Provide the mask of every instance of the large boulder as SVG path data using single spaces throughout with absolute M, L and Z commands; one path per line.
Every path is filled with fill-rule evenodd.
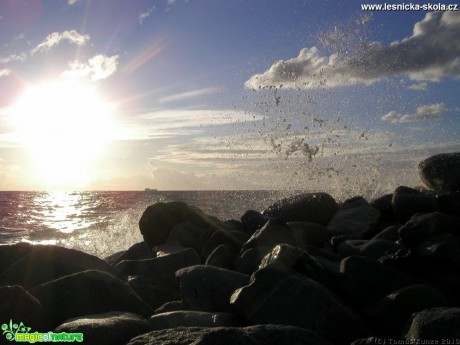
M 107 261 L 110 265 L 114 266 L 122 261 L 127 260 L 136 260 L 149 259 L 155 257 L 152 251 L 144 241 L 142 241 L 131 246 L 128 250 L 113 254 L 103 260 Z
M 434 196 L 424 193 L 412 188 L 404 186 L 399 186 L 394 191 L 392 199 L 392 206 L 394 214 L 401 224 L 407 222 L 415 213 L 423 213 L 434 212 L 438 210 L 438 206 L 436 198 Z
M 336 201 L 327 193 L 305 193 L 278 201 L 274 204 L 263 211 L 263 214 L 269 217 L 277 218 L 287 222 L 292 222 L 296 221 L 305 222 L 311 222 L 326 225 L 331 219 L 337 210 L 338 208 Z
M 0 274 L 0 285 L 12 285 L 17 284 L 27 288 L 32 287 L 72 274 L 87 270 L 93 270 L 104 271 L 117 276 L 116 270 L 105 261 L 95 256 L 90 255 L 80 251 L 51 245 L 47 246 L 38 246 L 28 254 L 13 264 L 6 270 Z
M 307 246 L 321 247 L 331 238 L 332 234 L 328 231 L 326 227 L 320 224 L 309 222 L 289 222 L 288 224 L 297 246 L 303 248 Z
M 264 215 L 257 211 L 253 210 L 247 210 L 241 218 L 241 222 L 245 228 L 246 232 L 250 234 L 252 234 L 257 230 L 263 227 L 263 226 L 272 218 L 265 215 Z
M 30 293 L 41 302 L 43 309 L 43 315 L 42 319 L 44 328 L 55 327 L 67 319 L 85 315 L 103 313 L 113 311 L 122 311 L 131 312 L 146 317 L 152 315 L 153 311 L 144 301 L 139 298 L 128 284 L 106 272 L 94 270 L 88 270 L 63 277 L 40 285 L 30 290 Z
M 403 333 L 403 337 L 408 340 L 417 339 L 422 339 L 426 341 L 431 340 L 431 341 L 436 340 L 441 343 L 443 342 L 449 344 L 447 340 L 456 342 L 460 337 L 460 308 L 435 308 L 431 309 L 427 309 L 418 313 L 413 314 L 410 320 L 409 320 Z
M 5 322 L 11 319 L 17 321 L 19 320 L 28 325 L 32 325 L 40 316 L 42 306 L 40 302 L 21 286 L 16 285 L 14 286 L 0 286 L 0 322 Z
M 240 326 L 240 322 L 234 315 L 227 313 L 218 313 L 194 311 L 180 311 L 166 312 L 154 315 L 148 321 L 152 330 L 157 330 L 181 327 L 233 327 Z
M 335 344 L 348 344 L 355 339 L 368 336 L 369 332 L 364 323 L 354 311 L 342 303 L 340 299 L 326 288 L 313 280 L 301 275 L 284 269 L 269 266 L 259 270 L 252 275 L 250 284 L 235 291 L 231 298 L 231 302 L 239 313 L 251 324 L 282 324 L 305 328 L 314 332 Z
M 146 208 L 139 221 L 139 227 L 145 241 L 150 248 L 165 243 L 168 239 L 173 228 L 180 223 L 188 223 L 203 229 L 216 229 L 224 227 L 217 219 L 207 215 L 198 208 L 187 204 L 183 202 L 176 201 L 166 203 L 160 202 Z
M 222 345 L 227 344 L 250 345 L 262 344 L 267 345 L 283 345 L 288 344 L 299 345 L 303 344 L 314 345 L 332 345 L 316 334 L 308 330 L 296 327 L 281 325 L 257 325 L 243 328 L 231 327 L 201 328 L 192 327 L 186 328 L 182 327 L 155 331 L 134 338 L 126 345 Z
M 15 244 L 9 245 L 0 245 L 0 272 L 5 271 L 10 266 L 17 261 L 27 255 L 38 247 L 27 243 L 20 242 Z
M 229 302 L 233 291 L 245 285 L 249 282 L 249 276 L 236 272 L 211 266 L 198 265 L 181 269 L 175 273 L 180 283 L 180 291 L 183 301 L 190 307 L 195 310 L 201 311 L 218 312 L 232 312 L 233 310 Z
M 438 190 L 460 191 L 460 152 L 454 153 L 443 153 L 432 156 L 420 162 L 418 168 L 421 179 L 427 187 Z
M 130 313 L 116 311 L 105 313 L 92 315 L 88 315 L 68 320 L 67 320 L 53 331 L 56 333 L 82 333 L 84 337 L 84 343 L 90 344 L 107 345 L 123 345 L 134 337 L 148 332 L 152 330 L 147 320 L 138 315 Z
M 172 228 L 167 241 L 169 243 L 178 243 L 180 246 L 193 248 L 199 253 L 201 252 L 204 246 L 211 236 L 213 232 L 213 230 L 209 228 L 203 228 L 190 223 L 179 223 Z
M 346 240 L 339 245 L 337 251 L 339 256 L 343 258 L 354 255 L 355 256 L 364 256 L 375 259 L 378 259 L 385 255 L 388 252 L 393 252 L 400 248 L 400 245 L 391 240 L 379 239 L 375 239 L 371 240 Z

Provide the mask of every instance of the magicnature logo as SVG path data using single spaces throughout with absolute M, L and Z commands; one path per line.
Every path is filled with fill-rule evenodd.
M 10 318 L 9 324 L 6 323 L 2 324 L 1 329 L 6 339 L 10 341 L 34 343 L 39 342 L 83 342 L 83 333 L 65 333 L 67 332 L 57 333 L 52 332 L 42 333 L 37 332 L 29 333 L 32 329 L 30 327 L 26 327 L 21 321 L 19 324 L 14 323 Z

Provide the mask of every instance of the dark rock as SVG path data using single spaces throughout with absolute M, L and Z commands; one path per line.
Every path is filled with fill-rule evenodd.
M 369 333 L 364 323 L 355 312 L 346 306 L 329 290 L 316 282 L 304 276 L 269 266 L 254 273 L 250 284 L 235 291 L 231 298 L 231 302 L 243 317 L 251 324 L 285 324 L 305 328 L 314 332 L 335 344 L 348 344 L 355 339 L 368 336 Z
M 217 247 L 221 245 L 225 245 L 235 254 L 239 252 L 243 243 L 246 239 L 246 235 L 243 239 L 239 236 L 232 233 L 228 231 L 215 231 L 211 236 L 204 246 L 201 252 L 200 251 L 201 258 L 205 261 Z
M 460 221 L 459 219 L 440 212 L 432 212 L 434 213 L 418 214 L 414 215 L 411 219 L 400 228 L 398 232 L 402 242 L 410 246 L 415 246 L 426 240 L 429 237 L 442 232 L 450 232 L 456 234 L 460 234 Z
M 291 229 L 291 232 L 298 247 L 303 247 L 310 246 L 321 247 L 330 239 L 332 235 L 325 226 L 316 223 L 306 222 L 290 222 L 288 224 Z
M 351 235 L 337 235 L 339 236 L 334 236 L 330 239 L 329 243 L 330 247 L 331 248 L 336 252 L 341 244 L 346 241 L 351 240 L 356 240 L 356 237 Z
M 26 288 L 33 287 L 55 279 L 79 272 L 92 269 L 107 272 L 117 276 L 117 272 L 105 261 L 94 256 L 75 250 L 51 245 L 49 246 L 38 246 L 28 254 L 13 264 L 6 270 L 0 274 L 0 285 L 20 285 Z
M 168 302 L 176 300 L 180 298 L 179 288 L 177 283 L 171 285 L 172 283 L 168 281 L 163 281 L 160 279 L 150 276 L 130 276 L 128 280 L 129 285 L 141 299 L 145 301 L 153 310 Z
M 242 252 L 246 251 L 247 249 L 256 247 L 261 248 L 265 247 L 268 248 L 272 248 L 277 245 L 282 243 L 294 245 L 297 244 L 295 240 L 288 225 L 282 221 L 274 219 L 269 221 L 260 229 L 255 232 L 248 241 L 244 244 L 242 248 Z
M 437 211 L 438 207 L 436 198 L 434 196 L 426 194 L 412 188 L 407 187 L 403 186 L 398 186 L 395 190 L 393 194 L 392 203 L 393 211 L 396 217 L 402 224 L 408 221 L 414 214 L 419 213 L 426 213 L 433 212 Z
M 323 262 L 299 248 L 284 244 L 282 244 L 275 247 L 270 254 L 267 255 L 262 261 L 260 265 L 260 270 L 270 265 L 275 265 L 296 271 L 314 280 L 330 289 L 334 289 L 337 284 L 337 276 L 323 264 Z
M 409 320 L 403 333 L 403 338 L 408 339 L 438 340 L 440 342 L 444 342 L 447 340 L 456 340 L 460 339 L 460 308 L 434 308 L 432 309 L 428 309 L 412 315 L 411 319 Z
M 189 307 L 185 305 L 183 301 L 181 300 L 177 300 L 175 301 L 171 301 L 164 304 L 155 310 L 155 314 L 159 314 L 167 312 L 176 311 L 182 311 L 189 310 Z
M 399 233 L 398 231 L 400 227 L 399 225 L 393 225 L 388 227 L 381 231 L 372 238 L 374 240 L 381 240 L 379 239 L 393 241 L 395 242 L 399 240 Z
M 207 259 L 205 264 L 208 265 L 222 268 L 232 270 L 235 256 L 232 252 L 225 244 L 218 246 L 210 255 Z
M 263 215 L 259 212 L 253 210 L 249 210 L 241 217 L 241 221 L 245 228 L 248 233 L 252 235 L 254 232 L 261 228 L 272 218 L 265 215 Z
M 352 256 L 342 260 L 341 265 L 341 271 L 343 274 L 343 278 L 341 282 L 341 291 L 345 298 L 353 305 L 359 307 L 364 307 L 374 303 L 389 294 L 401 288 L 419 283 L 419 281 L 382 264 L 375 260 L 370 258 L 357 256 Z
M 148 332 L 152 330 L 147 320 L 135 314 L 117 311 L 113 312 L 92 315 L 88 315 L 81 317 L 69 320 L 57 327 L 54 331 L 56 333 L 66 332 L 67 333 L 83 333 L 84 339 L 84 343 L 103 345 L 123 345 L 132 338 Z
M 146 303 L 137 296 L 128 284 L 113 276 L 106 272 L 94 270 L 88 270 L 57 279 L 38 286 L 30 290 L 30 293 L 42 303 L 43 311 L 43 328 L 55 327 L 67 319 L 85 315 L 95 314 L 113 311 L 124 311 L 131 312 L 146 317 L 151 315 L 153 311 Z
M 362 312 L 368 322 L 381 336 L 385 336 L 397 338 L 401 333 L 407 321 L 412 314 L 430 308 L 439 307 L 443 307 L 447 305 L 447 301 L 439 290 L 434 286 L 426 284 L 407 286 L 386 296 L 374 304 L 365 308 Z
M 231 312 L 233 311 L 229 303 L 230 297 L 234 290 L 247 284 L 249 280 L 249 276 L 239 273 L 211 266 L 196 265 L 182 269 L 175 273 L 180 283 L 180 291 L 183 301 L 194 310 L 214 312 Z
M 164 203 L 160 202 L 146 208 L 139 221 L 139 227 L 145 241 L 150 248 L 164 243 L 167 241 L 171 231 L 177 224 L 184 223 L 189 223 L 199 228 L 207 229 L 211 228 L 216 229 L 223 227 L 218 220 L 207 215 L 199 209 L 182 202 L 174 202 Z
M 0 322 L 2 323 L 11 320 L 16 321 L 20 321 L 29 326 L 35 324 L 36 320 L 40 317 L 41 307 L 42 307 L 39 301 L 21 286 L 16 285 L 14 286 L 0 286 Z
M 378 259 L 385 255 L 388 251 L 393 252 L 401 247 L 393 241 L 387 240 L 378 239 L 376 240 L 348 240 L 341 243 L 338 248 L 338 255 L 343 258 L 354 255 L 361 256 L 370 257 L 368 258 Z
M 127 345 L 223 345 L 227 344 L 250 345 L 256 345 L 260 344 L 269 345 L 283 345 L 287 344 L 298 345 L 304 344 L 313 345 L 332 345 L 314 333 L 305 329 L 296 327 L 281 325 L 258 325 L 242 328 L 219 327 L 213 328 L 180 328 L 155 331 L 139 336 L 131 340 Z
M 376 227 L 380 217 L 380 212 L 369 204 L 367 201 L 360 197 L 359 197 L 346 201 L 334 215 L 328 224 L 327 229 L 332 233 L 340 235 L 350 235 L 359 238 L 374 227 Z
M 211 236 L 214 230 L 207 228 L 209 229 L 202 228 L 189 223 L 180 223 L 173 227 L 170 233 L 168 238 L 167 243 L 176 243 L 183 247 L 189 247 L 195 249 L 199 254 L 202 249 Z
M 20 243 L 22 242 L 10 245 L 0 245 L 0 272 L 2 272 L 9 268 L 12 264 L 19 260 L 30 253 L 31 251 L 35 250 L 39 246 L 34 246 L 27 243 Z
M 392 202 L 393 194 L 387 194 L 373 200 L 370 204 L 373 207 L 379 211 L 381 216 L 380 215 L 380 220 L 386 221 L 394 219 L 394 215 L 392 206 Z
M 338 208 L 335 200 L 328 193 L 305 193 L 278 201 L 263 212 L 264 215 L 271 217 L 280 219 L 287 222 L 311 222 L 326 225 L 332 218 Z
M 174 311 L 153 315 L 148 321 L 152 330 L 157 330 L 181 327 L 204 327 L 208 328 L 215 327 L 235 327 L 240 326 L 240 320 L 233 315 L 228 313 L 217 313 L 194 311 Z
M 272 248 L 251 248 L 246 250 L 241 254 L 235 258 L 234 265 L 234 270 L 243 274 L 250 275 L 258 269 L 261 261 L 265 254 L 266 253 L 270 252 Z
M 460 290 L 460 276 L 455 274 L 437 274 L 432 277 L 431 282 L 434 285 L 442 292 L 448 303 L 448 306 L 460 307 L 460 294 L 458 293 Z
M 154 255 L 150 248 L 149 248 L 145 242 L 141 242 L 131 246 L 128 250 L 118 253 L 114 254 L 114 255 L 104 259 L 106 261 L 112 266 L 116 266 L 120 262 L 124 260 L 136 260 L 149 259 L 154 257 Z
M 230 219 L 223 222 L 223 226 L 229 231 L 234 231 L 245 232 L 247 231 L 245 226 L 244 226 L 242 222 L 239 221 L 234 219 Z
M 452 267 L 453 271 L 460 274 L 460 238 L 449 233 L 440 233 L 429 238 L 417 246 L 417 253 L 422 257 L 433 261 L 437 261 L 441 264 L 447 265 Z
M 432 156 L 419 163 L 418 168 L 421 179 L 427 187 L 437 190 L 460 191 L 460 152 L 454 153 L 443 153 Z
M 459 217 L 460 215 L 460 193 L 458 192 L 441 192 L 436 195 L 439 211 L 450 215 Z

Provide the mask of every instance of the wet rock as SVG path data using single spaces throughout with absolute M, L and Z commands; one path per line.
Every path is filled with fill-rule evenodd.
M 460 340 L 460 308 L 434 308 L 432 309 L 428 309 L 412 315 L 411 319 L 409 320 L 403 333 L 403 338 L 408 339 L 436 340 L 445 342 L 447 339 Z
M 155 309 L 168 302 L 176 300 L 180 298 L 179 288 L 177 283 L 171 285 L 172 283 L 168 281 L 163 281 L 160 279 L 150 276 L 130 276 L 128 279 L 128 284 L 142 300 L 146 303 L 153 309 Z
M 350 235 L 359 238 L 364 234 L 376 226 L 380 217 L 380 212 L 369 204 L 367 201 L 360 197 L 358 197 L 346 201 L 334 215 L 328 224 L 327 229 L 332 233 L 340 235 Z
M 249 276 L 240 273 L 211 266 L 198 265 L 181 269 L 175 273 L 180 285 L 180 291 L 183 301 L 191 308 L 198 311 L 221 312 L 232 312 L 233 310 L 229 303 L 230 297 L 234 290 L 247 284 L 249 280 Z
M 413 313 L 421 311 L 425 309 L 437 307 L 442 307 L 447 305 L 447 301 L 439 290 L 431 285 L 423 284 L 405 287 L 386 296 L 374 304 L 365 308 L 362 312 L 365 318 L 376 331 L 381 335 L 395 338 L 399 336 L 407 321 Z
M 235 257 L 231 250 L 227 246 L 223 244 L 223 245 L 218 246 L 210 255 L 207 259 L 205 265 L 213 266 L 222 268 L 232 270 L 233 268 L 234 259 Z
M 230 219 L 223 222 L 223 226 L 229 231 L 233 231 L 246 232 L 246 229 L 242 222 L 239 221 L 234 219 Z
M 242 250 L 243 252 L 250 248 L 256 247 L 261 248 L 265 247 L 268 248 L 272 248 L 277 245 L 282 243 L 294 245 L 297 244 L 295 240 L 288 225 L 282 221 L 274 219 L 269 221 L 260 229 L 255 232 L 247 242 L 243 245 Z
M 227 313 L 217 313 L 193 311 L 173 311 L 154 315 L 148 321 L 152 330 L 157 330 L 181 327 L 204 327 L 208 328 L 215 327 L 233 327 L 240 326 L 240 321 L 234 315 Z
M 417 246 L 417 253 L 422 257 L 433 261 L 437 261 L 441 264 L 452 266 L 453 272 L 460 274 L 460 238 L 449 233 L 441 233 L 429 238 Z
M 139 221 L 139 227 L 145 241 L 150 248 L 165 243 L 168 239 L 173 228 L 180 223 L 189 223 L 199 228 L 206 229 L 218 229 L 222 227 L 221 223 L 213 217 L 207 215 L 199 209 L 180 201 L 164 203 L 160 202 L 146 208 Z
M 265 254 L 270 252 L 273 249 L 268 247 L 266 248 L 251 248 L 246 250 L 234 259 L 234 270 L 243 274 L 250 275 L 258 269 L 261 261 Z
M 288 222 L 311 222 L 326 225 L 332 218 L 338 208 L 335 200 L 328 193 L 305 193 L 278 201 L 263 212 L 264 215 L 282 220 Z
M 117 276 L 117 272 L 106 262 L 98 257 L 87 254 L 80 251 L 51 245 L 49 246 L 38 246 L 28 254 L 13 264 L 6 270 L 0 274 L 0 285 L 20 285 L 26 288 L 33 287 L 55 279 L 79 272 L 92 269 L 107 272 Z
M 352 256 L 342 260 L 341 265 L 341 272 L 344 274 L 341 282 L 341 290 L 344 297 L 353 305 L 359 307 L 364 307 L 377 302 L 378 300 L 395 291 L 401 288 L 419 283 L 417 280 L 391 268 L 386 266 L 375 260 L 370 258 L 358 256 Z
M 402 242 L 410 246 L 415 246 L 426 240 L 429 237 L 444 232 L 450 232 L 456 234 L 460 234 L 460 221 L 459 219 L 440 212 L 435 212 L 431 213 L 419 214 L 414 215 L 411 219 L 400 228 L 398 232 Z
M 330 345 L 330 343 L 311 331 L 301 328 L 282 325 L 258 325 L 243 328 L 227 327 L 205 328 L 179 328 L 155 331 L 133 338 L 127 345 L 197 345 L 210 345 L 227 344 L 250 345 L 262 344 L 267 345 L 301 344 L 318 345 Z
M 251 324 L 280 324 L 296 326 L 311 330 L 334 344 L 348 344 L 355 339 L 368 336 L 369 333 L 364 323 L 355 312 L 343 304 L 337 296 L 321 285 L 313 280 L 301 275 L 269 266 L 254 273 L 249 284 L 235 291 L 231 298 L 231 302 L 243 317 Z
M 106 261 L 111 265 L 114 266 L 120 262 L 124 260 L 139 260 L 152 258 L 154 257 L 153 253 L 150 249 L 145 242 L 141 242 L 135 244 L 131 246 L 128 250 L 117 253 L 104 259 Z
M 245 228 L 248 233 L 252 235 L 254 232 L 261 228 L 272 218 L 262 214 L 259 212 L 253 210 L 249 210 L 241 217 L 241 221 Z
M 226 245 L 232 252 L 236 254 L 240 251 L 242 245 L 247 238 L 245 235 L 243 238 L 228 231 L 215 231 L 212 235 L 208 240 L 204 246 L 200 254 L 202 259 L 205 261 L 211 254 L 215 249 L 221 245 Z
M 434 275 L 430 281 L 434 285 L 442 292 L 448 303 L 448 306 L 460 307 L 460 294 L 458 293 L 460 290 L 460 276 L 456 274 L 450 274 L 440 274 Z
M 167 243 L 176 243 L 183 247 L 189 247 L 195 249 L 199 254 L 202 249 L 213 233 L 213 229 L 207 229 L 199 227 L 189 223 L 180 223 L 173 227 L 170 233 L 168 238 Z
M 437 190 L 460 191 L 460 152 L 454 153 L 443 153 L 432 156 L 419 163 L 418 168 L 419 174 L 421 179 L 427 187 Z
M 54 332 L 59 333 L 63 332 L 70 333 L 83 333 L 84 337 L 84 343 L 88 343 L 102 345 L 123 345 L 132 338 L 151 331 L 150 325 L 145 319 L 138 315 L 130 313 L 116 311 L 112 312 L 85 316 L 68 320 L 56 328 Z
M 0 322 L 3 323 L 10 320 L 17 321 L 19 320 L 30 327 L 35 324 L 36 320 L 40 317 L 41 307 L 41 303 L 33 296 L 21 286 L 16 285 L 14 286 L 0 286 Z
M 155 314 L 159 314 L 168 312 L 177 311 L 184 311 L 189 310 L 189 307 L 185 305 L 183 301 L 181 300 L 177 300 L 175 301 L 171 301 L 164 304 L 155 310 Z
M 372 238 L 372 240 L 388 240 L 396 242 L 400 239 L 399 237 L 399 233 L 398 231 L 400 227 L 399 225 L 393 225 L 388 227 L 381 231 Z
M 37 249 L 37 246 L 34 246 L 27 243 L 18 243 L 10 245 L 0 245 L 0 272 L 2 272 L 9 268 L 12 264 L 29 254 L 33 250 Z
M 373 200 L 370 204 L 373 207 L 379 211 L 381 216 L 380 215 L 380 220 L 383 221 L 390 221 L 394 219 L 394 215 L 392 206 L 392 202 L 393 194 L 387 194 Z
M 284 244 L 276 246 L 262 261 L 260 265 L 260 270 L 270 265 L 276 265 L 299 272 L 300 273 L 331 289 L 335 288 L 337 284 L 337 276 L 323 264 L 323 262 L 299 248 Z
M 459 217 L 460 213 L 460 192 L 441 192 L 436 195 L 439 211 L 450 215 Z
M 341 243 L 338 248 L 338 255 L 343 258 L 354 255 L 361 256 L 370 257 L 368 258 L 378 259 L 385 255 L 388 252 L 393 252 L 401 246 L 394 242 L 389 240 L 378 239 L 376 240 L 347 240 Z
M 40 285 L 30 290 L 30 293 L 41 302 L 43 309 L 43 316 L 44 328 L 54 328 L 65 320 L 79 316 L 102 313 L 112 311 L 122 311 L 131 312 L 146 317 L 151 315 L 153 311 L 146 303 L 137 296 L 128 284 L 106 272 L 94 270 L 88 270 L 63 277 Z
M 308 222 L 289 222 L 288 224 L 297 246 L 302 247 L 310 246 L 321 247 L 330 239 L 332 235 L 325 226 L 319 224 Z
M 403 224 L 409 220 L 414 214 L 419 213 L 426 213 L 433 212 L 437 211 L 438 207 L 436 198 L 434 196 L 426 194 L 412 188 L 407 187 L 403 186 L 398 186 L 395 190 L 393 194 L 392 203 L 393 211 L 397 219 Z

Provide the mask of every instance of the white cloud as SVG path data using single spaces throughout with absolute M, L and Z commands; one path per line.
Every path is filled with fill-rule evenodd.
M 150 8 L 143 12 L 138 15 L 138 19 L 140 24 L 142 25 L 145 20 L 149 17 L 150 17 L 154 10 L 156 10 L 156 7 L 154 6 Z
M 370 84 L 389 76 L 400 75 L 407 75 L 411 80 L 426 81 L 438 81 L 445 77 L 460 78 L 460 28 L 460 12 L 435 12 L 427 14 L 423 20 L 415 24 L 412 36 L 386 45 L 376 42 L 361 45 L 347 55 L 333 54 L 329 56 L 321 55 L 316 47 L 302 49 L 297 57 L 289 60 L 276 62 L 264 73 L 253 75 L 244 85 L 249 88 L 256 88 L 273 86 L 279 87 L 282 83 L 284 87 L 297 88 L 333 87 L 357 84 Z
M 79 2 L 81 0 L 68 0 L 68 5 L 73 5 Z
M 79 45 L 83 45 L 87 43 L 90 39 L 90 35 L 83 35 L 79 33 L 75 30 L 71 30 L 69 31 L 65 31 L 60 33 L 56 32 L 49 34 L 45 39 L 45 40 L 38 44 L 31 52 L 31 54 L 36 54 L 34 53 L 45 51 L 58 44 L 62 41 L 67 41 L 74 44 Z
M 167 4 L 170 5 L 174 4 L 177 0 L 167 0 Z
M 413 84 L 408 87 L 408 89 L 416 91 L 426 91 L 427 89 L 427 83 L 416 83 L 418 84 Z
M 443 113 L 447 108 L 444 103 L 435 103 L 437 104 L 425 105 L 417 107 L 416 112 L 411 114 L 402 114 L 395 111 L 392 111 L 381 117 L 381 121 L 387 121 L 393 123 L 405 123 L 419 121 L 423 120 L 436 119 L 441 117 Z
M 118 54 L 110 57 L 103 55 L 99 54 L 90 59 L 89 59 L 87 63 L 81 63 L 77 61 L 71 62 L 69 65 L 70 69 L 63 72 L 62 75 L 65 77 L 75 78 L 79 78 L 90 77 L 91 81 L 96 81 L 107 78 L 116 72 L 118 64 Z
M 0 78 L 8 76 L 13 72 L 9 69 L 0 69 Z
M 12 54 L 6 57 L 0 57 L 0 63 L 5 64 L 16 61 L 25 61 L 27 56 L 23 53 L 19 54 Z
M 159 99 L 159 103 L 163 103 L 188 99 L 201 96 L 208 94 L 214 93 L 220 91 L 216 88 L 214 87 L 211 87 L 207 88 L 203 88 L 189 91 L 164 97 Z

